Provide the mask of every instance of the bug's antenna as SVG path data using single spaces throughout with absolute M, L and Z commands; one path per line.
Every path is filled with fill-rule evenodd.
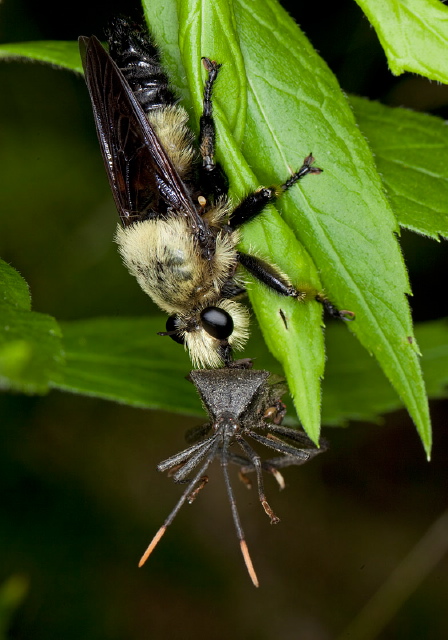
M 138 563 L 139 568 L 143 566 L 153 551 L 164 534 L 167 528 L 172 522 L 183 505 L 194 492 L 197 484 L 201 484 L 203 481 L 203 476 L 206 470 L 215 457 L 220 442 L 216 441 L 215 444 L 210 451 L 204 463 L 201 467 L 199 471 L 188 485 L 176 505 L 155 535 Z
M 215 436 L 211 436 L 211 437 L 201 441 L 161 462 L 157 466 L 157 470 L 161 472 L 168 471 L 183 464 L 194 454 L 199 451 L 204 451 L 203 457 L 213 443 Z M 203 458 L 199 458 L 198 462 Z M 175 480 L 178 482 L 181 480 Z
M 228 474 L 228 452 L 230 441 L 230 436 L 226 433 L 224 437 L 221 459 L 221 463 L 227 491 L 232 512 L 233 519 L 245 564 L 251 579 L 255 587 L 259 587 L 258 579 L 251 559 L 238 513 L 235 499 Z

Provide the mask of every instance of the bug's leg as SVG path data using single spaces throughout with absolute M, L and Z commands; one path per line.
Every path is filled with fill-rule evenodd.
M 254 468 L 256 473 L 259 499 L 262 506 L 265 512 L 269 517 L 272 524 L 276 524 L 281 520 L 277 517 L 268 503 L 264 491 L 264 485 L 262 473 L 262 465 L 260 457 L 250 445 L 241 437 L 236 436 L 236 440 L 242 449 Z
M 203 64 L 208 73 L 204 88 L 203 103 L 203 111 L 200 121 L 200 132 L 199 136 L 200 152 L 202 157 L 201 178 L 201 183 L 206 193 L 213 196 L 215 202 L 219 197 L 227 195 L 228 190 L 228 180 L 221 166 L 214 161 L 216 135 L 214 122 L 212 112 L 212 93 L 213 85 L 217 77 L 221 65 L 207 58 L 202 58 Z
M 286 414 L 287 409 L 285 404 L 279 400 L 277 400 L 270 406 L 265 410 L 263 416 L 263 420 L 269 419 L 273 424 L 277 425 L 281 425 L 283 419 Z
M 351 321 L 355 319 L 355 313 L 351 311 L 347 310 L 339 310 L 323 293 L 319 293 L 315 295 L 315 300 L 322 304 L 327 312 L 330 316 L 342 319 L 346 321 Z
M 315 443 L 302 431 L 273 423 L 261 422 L 256 428 L 281 437 L 287 438 L 300 445 L 310 450 L 316 450 L 320 452 L 325 451 L 329 448 L 329 444 L 326 438 L 321 437 L 319 441 L 319 447 L 316 447 Z
M 301 291 L 295 288 L 276 268 L 264 261 L 254 256 L 238 252 L 238 261 L 255 277 L 271 289 L 282 295 L 296 298 L 302 300 L 312 294 L 316 301 L 320 302 L 331 316 L 350 321 L 355 318 L 355 314 L 351 311 L 339 309 L 321 293 L 317 291 Z M 259 215 L 267 205 L 274 202 L 283 193 L 289 189 L 299 180 L 309 174 L 320 174 L 323 170 L 313 166 L 314 158 L 310 153 L 304 160 L 301 168 L 278 188 L 272 187 L 262 188 L 250 194 L 235 208 L 229 219 L 229 227 L 237 228 Z
M 234 369 L 248 369 L 252 368 L 253 360 L 249 358 L 240 359 L 236 360 L 233 359 L 233 351 L 231 346 L 226 339 L 218 346 L 218 351 L 222 360 L 224 364 L 224 367 Z
M 219 353 L 224 363 L 224 367 L 232 367 L 233 359 L 233 352 L 231 347 L 227 340 L 223 340 L 219 347 Z
M 239 478 L 248 489 L 252 489 L 252 484 L 250 480 L 247 476 L 247 472 L 256 470 L 249 459 L 240 455 L 236 454 L 232 452 L 228 452 L 228 460 L 232 463 L 240 467 L 238 474 Z
M 216 166 L 214 161 L 215 143 L 216 135 L 212 112 L 212 93 L 213 85 L 216 80 L 221 65 L 207 58 L 202 58 L 203 65 L 208 73 L 208 76 L 204 86 L 203 103 L 203 112 L 200 119 L 200 134 L 199 136 L 200 150 L 203 161 L 203 166 L 205 170 L 210 172 L 214 170 Z
M 282 475 L 275 464 L 276 459 L 264 461 L 261 462 L 262 469 L 266 472 L 271 474 L 277 482 L 280 490 L 284 489 L 286 485 L 285 481 Z M 250 490 L 251 486 L 251 482 L 247 475 L 247 474 L 255 471 L 254 465 L 248 461 L 249 464 L 242 466 L 239 472 L 239 477 L 246 485 Z M 283 460 L 283 458 L 278 458 L 278 460 Z M 289 463 L 294 465 L 295 463 Z M 282 466 L 288 466 L 287 464 Z
M 247 293 L 246 288 L 236 283 L 232 280 L 227 280 L 229 281 L 225 282 L 220 291 L 221 298 L 231 299 L 236 298 L 242 296 Z
M 196 487 L 187 498 L 187 502 L 191 505 L 200 492 L 205 487 L 209 480 L 208 476 L 203 476 L 200 481 L 198 485 Z
M 225 436 L 224 442 L 222 447 L 221 462 L 224 478 L 232 513 L 234 523 L 242 554 L 250 577 L 255 587 L 259 586 L 258 579 L 254 569 L 247 545 L 239 516 L 233 491 L 231 485 L 228 471 L 230 436 Z
M 295 289 L 287 279 L 279 272 L 277 268 L 265 261 L 255 256 L 238 251 L 237 256 L 238 262 L 257 279 L 268 287 L 281 295 L 303 299 L 306 294 Z
M 302 449 L 286 443 L 282 440 L 274 435 L 268 434 L 268 436 L 263 436 L 251 430 L 246 433 L 256 441 L 274 450 L 287 456 L 296 458 L 297 460 L 296 464 L 302 464 L 306 462 L 322 451 L 316 448 L 314 449 Z
M 237 258 L 239 263 L 243 266 L 256 278 L 271 289 L 282 295 L 289 297 L 293 297 L 299 300 L 303 300 L 312 294 L 315 300 L 321 303 L 328 312 L 333 316 L 343 320 L 350 321 L 354 319 L 355 315 L 352 311 L 344 310 L 340 310 L 332 303 L 321 294 L 317 292 L 296 289 L 276 268 L 265 261 L 253 255 L 237 252 Z
M 295 184 L 299 180 L 309 174 L 318 174 L 322 172 L 322 169 L 312 166 L 314 159 L 311 153 L 304 159 L 302 167 L 295 173 L 284 183 L 279 187 L 264 187 L 257 190 L 247 196 L 235 209 L 232 213 L 229 219 L 229 226 L 236 228 L 251 220 L 261 213 L 267 205 L 275 202 L 281 195 Z
M 173 465 L 171 461 L 175 456 L 164 462 L 159 464 L 157 468 L 158 470 L 168 470 L 167 476 L 173 478 L 173 481 L 179 484 L 190 482 L 189 474 L 206 456 L 213 445 L 216 438 L 216 436 L 214 435 L 200 443 L 195 454 L 181 462 Z M 185 457 L 185 451 L 175 455 Z M 167 464 L 172 465 L 167 469 Z
M 261 465 L 263 470 L 264 471 L 271 474 L 278 483 L 280 490 L 284 489 L 286 485 L 284 478 L 278 469 L 276 463 L 277 459 L 283 462 L 284 458 L 276 458 L 268 461 L 262 461 Z M 241 481 L 245 484 L 248 489 L 252 489 L 252 484 L 250 479 L 247 474 L 256 471 L 254 466 L 248 459 L 245 465 L 241 467 L 238 474 Z M 291 464 L 296 464 L 295 459 L 294 462 L 288 463 Z M 280 466 L 288 466 L 288 464 L 279 465 Z
M 283 476 L 275 465 L 269 463 L 269 461 L 264 461 L 262 464 L 263 470 L 272 474 L 274 478 L 277 482 L 280 490 L 283 490 L 286 486 L 286 484 Z
M 248 489 L 252 489 L 252 483 L 247 474 L 256 471 L 256 468 L 249 458 L 243 457 L 233 453 L 229 453 L 228 457 L 229 461 L 239 466 L 240 468 L 238 474 L 239 478 Z M 261 466 L 264 471 L 272 474 L 279 485 L 280 489 L 284 489 L 286 485 L 283 477 L 271 459 L 267 461 L 262 461 Z M 279 459 L 283 461 L 283 457 Z M 289 463 L 294 465 L 295 463 Z
M 140 560 L 138 566 L 141 567 L 146 561 L 166 531 L 167 527 L 172 523 L 175 517 L 185 502 L 189 500 L 189 498 L 193 496 L 193 500 L 197 493 L 197 488 L 203 484 L 203 477 L 206 470 L 215 457 L 219 443 L 217 442 L 214 447 L 209 453 L 204 463 L 201 467 L 196 475 L 191 481 L 187 487 L 179 500 L 163 524 L 156 533 Z

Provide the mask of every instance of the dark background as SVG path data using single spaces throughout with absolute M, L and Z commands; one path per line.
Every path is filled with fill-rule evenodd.
M 287 489 L 280 495 L 273 482 L 267 483 L 268 496 L 283 522 L 271 528 L 253 493 L 234 482 L 241 515 L 261 587 L 254 590 L 242 564 L 219 467 L 211 470 L 212 483 L 191 508 L 185 507 L 143 570 L 135 568 L 139 556 L 176 501 L 180 489 L 155 471 L 156 463 L 183 447 L 183 431 L 197 421 L 119 406 L 103 401 L 53 392 L 44 398 L 0 395 L 1 434 L 0 459 L 0 580 L 19 573 L 29 580 L 28 595 L 11 623 L 9 638 L 26 639 L 141 640 L 149 638 L 328 639 L 340 634 L 446 507 L 446 402 L 432 403 L 435 436 L 434 461 L 428 465 L 410 420 L 404 410 L 385 417 L 381 425 L 354 423 L 347 429 L 325 430 L 331 441 L 331 450 L 302 468 L 286 470 Z M 82 78 L 41 64 L 0 63 L 0 203 L 1 210 L 0 255 L 20 271 L 32 288 L 33 308 L 61 319 L 146 314 L 154 309 L 121 265 L 111 238 L 115 227 L 114 209 L 95 136 L 89 100 Z M 393 78 L 375 34 L 353 0 L 328 4 L 304 3 L 296 19 L 338 78 L 344 91 L 448 117 L 448 88 L 409 74 Z M 124 1 L 78 2 L 76 6 L 40 0 L 5 0 L 0 9 L 0 41 L 75 39 L 81 34 L 99 34 L 110 16 L 130 12 Z M 404 232 L 401 240 L 415 293 L 411 303 L 416 322 L 448 315 L 445 283 L 447 246 Z M 421 583 L 381 634 L 381 638 L 447 638 L 446 596 L 448 585 L 446 558 Z

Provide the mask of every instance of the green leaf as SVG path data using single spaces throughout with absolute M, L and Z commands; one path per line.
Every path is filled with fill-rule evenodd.
M 108 318 L 62 323 L 67 361 L 64 380 L 53 381 L 52 386 L 59 389 L 103 398 L 144 408 L 157 409 L 190 415 L 203 415 L 196 390 L 185 378 L 191 368 L 188 356 L 173 341 L 162 338 L 156 334 L 164 324 L 164 316 L 153 318 Z M 377 363 L 339 323 L 333 323 L 325 333 L 329 358 L 323 386 L 323 424 L 344 425 L 349 419 L 376 420 L 385 412 L 401 408 L 403 404 L 384 376 Z M 448 320 L 444 320 L 417 324 L 416 333 L 422 348 L 422 364 L 427 381 L 430 398 L 448 398 Z M 255 357 L 255 368 L 281 373 L 280 366 L 266 350 L 259 331 L 254 328 L 245 355 Z
M 83 71 L 77 42 L 55 41 L 40 41 L 36 42 L 28 42 L 4 44 L 0 45 L 0 59 L 26 59 L 46 63 L 71 70 L 80 73 Z
M 323 381 L 322 421 L 323 425 L 345 426 L 349 420 L 359 420 L 379 422 L 384 413 L 403 408 L 403 403 L 383 374 L 376 360 L 369 355 L 349 332 L 339 323 L 332 323 L 326 330 L 327 363 L 325 377 Z M 448 398 L 448 319 L 444 319 L 417 324 L 415 328 L 415 333 L 422 350 L 422 368 L 427 382 L 428 394 L 431 399 Z M 281 369 L 272 356 L 264 349 L 260 334 L 256 329 L 252 334 L 247 347 L 247 355 L 251 354 L 255 359 L 254 365 L 258 369 L 265 369 L 281 375 Z M 288 412 L 287 421 L 293 421 L 293 416 Z
M 49 386 L 49 380 L 57 379 L 60 374 L 63 358 L 59 328 L 55 320 L 49 316 L 30 311 L 31 305 L 27 284 L 16 271 L 0 259 L 0 388 L 20 391 L 26 393 L 47 393 Z
M 367 138 L 375 157 L 375 161 L 390 201 L 401 226 L 437 239 L 441 236 L 448 237 L 448 127 L 446 122 L 440 118 L 399 108 L 392 108 L 357 97 L 350 97 L 350 102 L 361 130 Z
M 438 0 L 356 0 L 375 29 L 388 59 L 389 67 L 393 74 L 398 75 L 406 71 L 413 72 L 444 83 L 448 83 L 448 60 L 446 55 L 448 44 L 448 8 Z
M 427 403 L 406 295 L 409 287 L 402 257 L 394 235 L 399 230 L 386 198 L 369 149 L 355 122 L 349 106 L 334 77 L 289 16 L 272 0 L 254 2 L 218 0 L 212 4 L 192 0 L 182 3 L 181 50 L 197 118 L 201 107 L 200 56 L 211 55 L 224 65 L 215 92 L 219 158 L 229 175 L 233 193 L 238 196 L 260 184 L 282 183 L 312 149 L 324 173 L 320 176 L 311 176 L 292 189 L 277 204 L 300 242 L 293 248 L 283 227 L 272 210 L 245 227 L 243 247 L 251 247 L 290 274 L 297 285 L 303 282 L 299 274 L 302 256 L 310 254 L 318 268 L 328 296 L 341 307 L 356 312 L 356 320 L 350 326 L 365 347 L 376 356 L 386 374 L 404 400 L 428 452 L 431 438 Z M 322 374 L 321 349 L 317 337 L 294 340 L 278 321 L 280 307 L 284 310 L 286 303 L 270 299 L 263 288 L 254 284 L 249 293 L 269 346 L 284 366 L 300 418 L 311 437 L 316 437 L 319 407 L 316 378 Z M 244 94 L 238 97 L 242 118 L 246 117 L 243 152 L 257 178 L 253 180 L 232 136 L 236 78 L 241 72 L 240 55 L 244 60 L 244 79 L 238 81 L 242 91 L 247 88 L 247 113 Z M 149 23 L 158 29 L 161 0 L 146 4 Z M 312 329 L 297 317 L 296 333 L 305 334 Z M 311 323 L 317 332 L 319 321 L 317 313 Z M 286 313 L 290 319 L 294 312 L 288 307 Z
M 2 260 L 0 260 L 0 305 L 3 307 L 9 307 L 18 311 L 31 311 L 31 299 L 28 285 L 24 279 L 15 270 Z
M 439 320 L 417 324 L 416 327 L 416 335 L 419 341 L 422 351 L 422 365 L 427 384 L 428 394 L 431 398 L 445 398 L 448 394 L 448 319 L 444 318 Z
M 447 236 L 448 221 L 445 209 L 441 204 L 447 201 L 445 183 L 438 183 L 438 189 L 433 189 L 433 181 L 439 179 L 446 180 L 448 130 L 444 121 L 439 118 L 403 109 L 392 109 L 381 104 L 352 96 L 350 101 L 361 129 L 366 136 L 375 155 L 376 163 L 388 195 L 401 226 L 435 238 L 439 235 Z M 82 73 L 82 68 L 79 59 L 77 42 L 40 41 L 0 45 L 0 58 L 23 57 L 59 66 Z M 175 3 L 163 3 L 161 21 L 153 24 L 153 29 L 158 42 L 163 42 L 165 64 L 172 69 L 172 80 L 180 93 L 189 96 L 178 44 L 178 21 Z M 240 113 L 239 122 L 245 121 Z
M 376 361 L 367 354 L 341 326 L 333 325 L 327 331 L 327 344 L 328 362 L 323 387 L 323 424 L 343 425 L 349 419 L 376 421 L 384 413 L 401 408 L 403 404 L 383 375 Z M 448 323 L 446 319 L 418 324 L 414 329 L 422 351 L 422 366 L 427 384 L 429 398 L 448 398 Z
M 146 22 L 151 27 L 151 33 L 154 37 L 156 42 L 160 44 L 160 48 L 162 55 L 162 60 L 165 68 L 170 70 L 170 83 L 176 88 L 179 95 L 186 103 L 190 99 L 188 86 L 179 47 L 179 24 L 176 0 L 170 0 L 166 2 L 158 2 L 154 3 L 143 0 L 142 3 L 145 16 Z
M 216 91 L 216 102 L 214 99 L 214 108 L 221 120 L 225 115 L 226 125 L 239 146 L 245 131 L 247 102 L 247 86 L 242 55 L 239 44 L 232 2 L 225 1 L 204 3 L 200 0 L 177 0 L 179 19 L 179 47 L 190 87 L 197 118 L 202 114 L 203 84 L 205 74 L 201 59 L 204 56 L 216 61 L 226 61 L 226 68 L 220 72 L 220 83 L 225 82 L 225 100 L 220 99 L 220 94 Z M 227 37 L 216 37 L 224 32 Z
M 66 361 L 64 380 L 54 380 L 53 386 L 59 389 L 103 398 L 139 407 L 165 410 L 184 414 L 201 415 L 201 405 L 193 385 L 185 380 L 192 366 L 187 355 L 174 341 L 158 336 L 157 332 L 164 328 L 165 317 L 159 316 L 155 318 L 109 318 L 61 323 Z
M 431 441 L 427 404 L 405 295 L 409 289 L 403 262 L 393 234 L 397 229 L 366 143 L 358 130 L 344 97 L 331 73 L 293 22 L 274 0 L 252 1 L 217 0 L 213 3 L 201 3 L 197 0 L 179 3 L 156 0 L 145 3 L 147 18 L 156 33 L 166 32 L 169 36 L 165 59 L 169 65 L 178 65 L 173 27 L 162 26 L 167 14 L 173 17 L 178 6 L 182 20 L 179 40 L 186 77 L 194 108 L 199 115 L 204 72 L 200 62 L 201 55 L 211 55 L 225 64 L 216 88 L 216 115 L 218 134 L 218 156 L 228 172 L 235 199 L 262 183 L 282 182 L 312 148 L 325 173 L 321 176 L 310 177 L 294 188 L 279 202 L 285 221 L 294 231 L 296 239 L 273 210 L 245 227 L 243 247 L 251 247 L 287 272 L 298 286 L 308 280 L 318 285 L 310 255 L 317 266 L 329 297 L 342 307 L 356 312 L 358 318 L 350 327 L 367 349 L 374 354 L 407 405 L 427 449 Z M 323 354 L 318 311 L 314 302 L 302 306 L 267 295 L 263 288 L 254 282 L 249 293 L 270 347 L 283 364 L 305 429 L 316 440 L 319 427 L 319 378 L 322 374 Z M 251 171 L 237 144 L 241 139 Z M 281 322 L 280 308 L 287 319 L 287 327 Z
M 275 175 L 279 182 L 290 169 L 299 165 L 304 155 L 312 150 L 325 174 L 313 177 L 291 190 L 279 203 L 286 220 L 319 267 L 321 278 L 329 297 L 341 307 L 356 312 L 356 321 L 349 326 L 369 352 L 375 355 L 387 376 L 400 394 L 416 424 L 428 452 L 431 440 L 427 402 L 418 357 L 418 348 L 413 338 L 412 325 L 405 293 L 410 291 L 402 257 L 394 234 L 397 230 L 395 219 L 386 199 L 368 147 L 355 122 L 345 99 L 334 77 L 290 18 L 272 1 L 248 3 L 241 0 L 235 4 L 240 33 L 248 33 L 246 38 L 240 37 L 249 83 L 248 121 L 243 152 L 250 154 L 252 167 L 263 183 L 270 182 Z

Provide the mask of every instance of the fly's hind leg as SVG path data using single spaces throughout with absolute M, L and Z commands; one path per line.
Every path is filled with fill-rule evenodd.
M 330 315 L 343 320 L 350 321 L 354 319 L 355 315 L 353 312 L 346 310 L 340 310 L 322 294 L 316 291 L 302 290 L 295 288 L 284 275 L 279 272 L 277 268 L 258 257 L 240 252 L 237 252 L 237 258 L 240 264 L 256 278 L 272 290 L 283 296 L 292 297 L 300 300 L 304 300 L 312 294 L 315 300 L 321 303 Z

